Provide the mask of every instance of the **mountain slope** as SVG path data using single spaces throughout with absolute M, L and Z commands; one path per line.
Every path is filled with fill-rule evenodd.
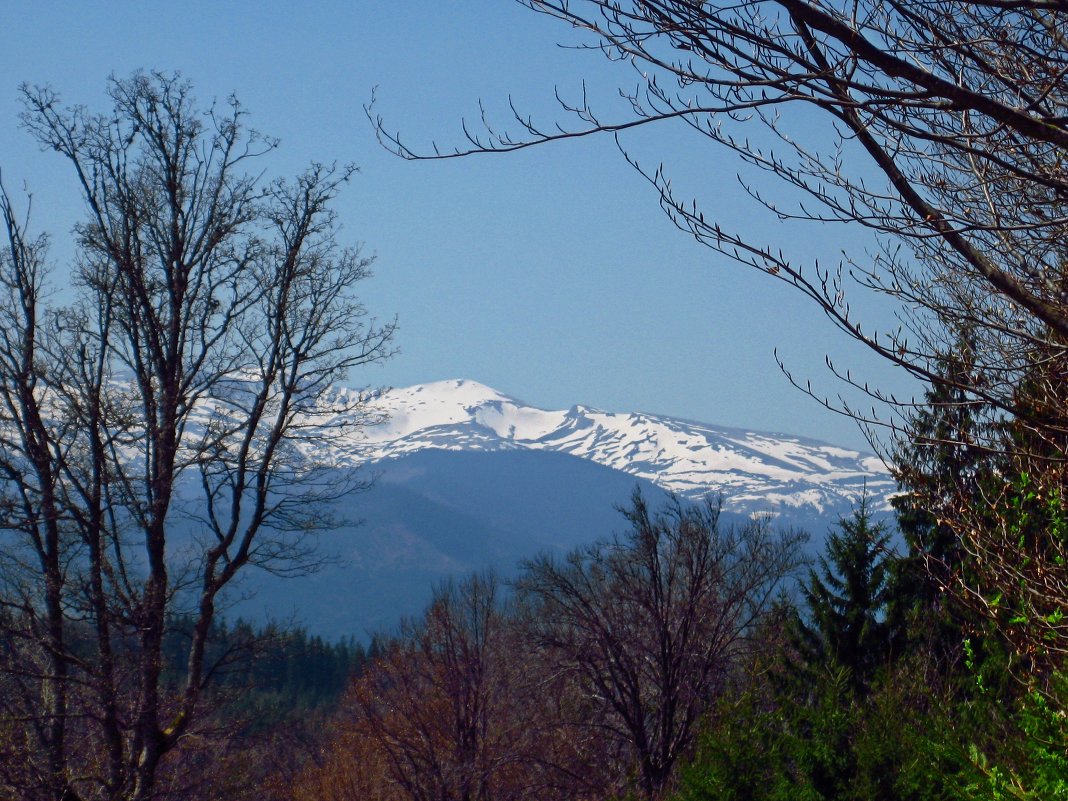
M 384 392 L 374 402 L 389 417 L 384 423 L 315 442 L 308 456 L 340 470 L 360 469 L 377 476 L 373 489 L 338 502 L 338 516 L 363 523 L 345 526 L 321 538 L 322 552 L 335 561 L 315 576 L 284 582 L 254 573 L 245 588 L 257 591 L 255 601 L 238 604 L 235 614 L 296 618 L 316 632 L 337 637 L 392 626 L 402 615 L 417 614 L 437 581 L 489 566 L 509 574 L 520 560 L 542 551 L 561 553 L 621 529 L 625 522 L 616 510 L 638 486 L 656 506 L 668 490 L 689 499 L 722 494 L 728 519 L 760 513 L 775 516 L 777 524 L 804 527 L 818 540 L 839 515 L 845 514 L 866 485 L 877 507 L 884 506 L 894 483 L 875 456 L 799 437 L 719 427 L 657 415 L 609 413 L 578 405 L 558 412 L 537 409 L 476 382 L 457 379 Z
M 563 454 L 518 450 L 499 452 L 467 452 L 426 449 L 378 462 L 378 479 L 372 488 L 337 502 L 337 516 L 353 521 L 321 536 L 318 551 L 328 563 L 315 575 L 286 579 L 252 571 L 238 590 L 255 594 L 237 604 L 228 615 L 298 621 L 316 633 L 332 637 L 365 634 L 394 627 L 401 617 L 419 613 L 436 583 L 490 567 L 510 576 L 521 560 L 545 551 L 559 555 L 624 528 L 626 522 L 615 507 L 626 502 L 637 487 L 657 506 L 665 494 L 650 483 L 591 462 Z

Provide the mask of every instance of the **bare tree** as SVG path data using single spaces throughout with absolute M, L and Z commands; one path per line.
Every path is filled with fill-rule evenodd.
M 547 142 L 604 133 L 621 136 L 630 128 L 677 121 L 688 125 L 750 166 L 779 176 L 802 200 L 795 205 L 752 192 L 756 201 L 778 216 L 863 225 L 886 237 L 882 255 L 833 270 L 803 268 L 775 245 L 749 242 L 700 212 L 697 202 L 674 196 L 665 167 L 644 173 L 660 195 L 664 209 L 678 226 L 714 249 L 796 286 L 823 308 L 834 325 L 924 381 L 936 379 L 937 361 L 958 338 L 945 335 L 969 327 L 978 354 L 974 372 L 962 388 L 1008 412 L 1026 414 L 1011 390 L 1038 353 L 1063 353 L 1068 326 L 1063 275 L 1066 184 L 1061 164 L 1068 140 L 1065 31 L 1066 7 L 1041 0 L 834 3 L 803 0 L 757 0 L 728 4 L 667 0 L 519 0 L 522 4 L 591 34 L 585 46 L 636 70 L 638 89 L 623 92 L 628 115 L 604 119 L 588 97 L 563 105 L 576 124 L 542 125 L 517 110 L 512 131 L 485 119 L 483 128 L 465 125 L 466 147 L 422 154 L 407 146 L 368 108 L 383 143 L 405 158 L 447 158 L 481 152 L 507 152 Z M 902 303 L 902 327 L 880 334 L 853 313 L 849 300 L 858 288 L 890 295 Z M 834 129 L 806 132 L 789 113 L 794 105 L 825 111 Z M 746 124 L 764 124 L 781 143 L 781 151 L 761 151 L 743 132 Z M 1063 420 L 1032 420 L 1041 429 L 1063 430 Z M 870 181 L 870 164 L 883 173 L 885 184 Z
M 659 798 L 669 784 L 675 764 L 689 750 L 698 719 L 720 696 L 750 649 L 749 639 L 768 615 L 782 583 L 801 564 L 801 535 L 772 532 L 766 520 L 738 528 L 721 526 L 717 505 L 685 507 L 677 500 L 653 516 L 642 497 L 636 493 L 626 516 L 632 527 L 625 535 L 573 552 L 563 563 L 547 556 L 528 563 L 517 587 L 530 604 L 532 634 L 538 646 L 549 653 L 550 661 L 575 678 L 599 714 L 586 720 L 601 736 L 624 746 L 645 797 Z
M 609 765 L 604 744 L 585 727 L 575 726 L 574 718 L 591 710 L 558 665 L 530 645 L 525 615 L 503 596 L 496 578 L 490 574 L 472 576 L 459 583 L 441 586 L 422 617 L 405 623 L 400 634 L 352 688 L 323 765 L 306 771 L 300 785 L 333 801 L 361 798 L 376 781 L 383 796 L 410 801 L 539 801 L 607 798 Z
M 166 759 L 198 731 L 203 691 L 212 677 L 205 644 L 224 590 L 246 565 L 292 573 L 311 566 L 308 533 L 327 524 L 320 504 L 351 487 L 316 462 L 314 443 L 369 414 L 365 396 L 330 391 L 352 368 L 388 356 L 393 325 L 374 322 L 352 293 L 369 271 L 370 260 L 336 242 L 338 225 L 330 204 L 354 169 L 315 165 L 295 180 L 266 182 L 246 169 L 276 143 L 245 127 L 245 112 L 235 99 L 201 112 L 180 76 L 138 74 L 108 82 L 113 107 L 104 115 L 62 106 L 52 89 L 23 87 L 24 125 L 44 148 L 56 151 L 71 164 L 87 215 L 76 231 L 78 255 L 70 273 L 77 300 L 62 309 L 46 303 L 44 238 L 30 239 L 5 192 L 0 202 L 6 238 L 0 269 L 0 519 L 5 680 L 19 691 L 4 696 L 5 718 L 17 721 L 24 770 L 0 775 L 19 779 L 5 790 L 27 799 L 149 799 L 163 794 Z M 181 607 L 195 619 L 184 678 L 177 687 L 164 680 L 162 646 L 168 616 Z
M 510 130 L 489 119 L 464 128 L 468 140 L 456 150 L 419 153 L 405 145 L 368 109 L 384 144 L 405 158 L 442 158 L 479 152 L 504 152 L 558 140 L 607 132 L 648 180 L 674 223 L 704 245 L 793 286 L 823 310 L 834 327 L 930 386 L 952 389 L 953 402 L 977 419 L 967 439 L 934 443 L 923 429 L 923 403 L 892 397 L 840 368 L 832 370 L 875 403 L 871 411 L 841 398 L 822 402 L 867 424 L 887 424 L 899 442 L 953 447 L 994 456 L 1007 483 L 974 509 L 974 494 L 943 484 L 916 501 L 952 526 L 963 547 L 991 567 L 971 586 L 959 581 L 953 591 L 979 608 L 1016 593 L 1016 578 L 1041 565 L 1043 580 L 1028 585 L 1038 598 L 1057 585 L 1052 609 L 1068 604 L 1068 576 L 1054 554 L 1037 562 L 1012 546 L 1006 507 L 1015 500 L 1012 475 L 1042 474 L 1044 491 L 1064 494 L 1064 446 L 1068 417 L 1061 387 L 1068 342 L 1066 260 L 1068 113 L 1068 5 L 1044 0 L 890 0 L 747 0 L 736 4 L 686 0 L 519 0 L 532 10 L 558 18 L 589 36 L 580 45 L 632 69 L 637 88 L 622 91 L 623 104 L 601 108 L 585 94 L 575 102 L 563 101 L 566 120 L 542 125 L 517 109 Z M 741 178 L 756 204 L 779 218 L 866 227 L 881 244 L 874 254 L 848 257 L 835 268 L 799 264 L 777 243 L 754 242 L 702 212 L 699 202 L 674 194 L 666 167 L 647 171 L 625 147 L 629 128 L 682 123 L 739 158 L 745 168 L 777 177 L 782 194 L 762 191 L 749 175 Z M 897 305 L 899 327 L 881 332 L 857 310 L 856 297 L 870 293 L 888 298 Z M 939 369 L 951 359 L 969 366 L 947 378 Z M 774 147 L 762 146 L 753 125 L 770 134 Z M 1045 633 L 1062 643 L 1063 631 L 1048 626 Z M 1024 647 L 1044 648 L 1042 634 Z M 991 538 L 991 525 L 1006 532 Z
M 686 507 L 677 502 L 655 517 L 638 495 L 627 515 L 633 529 L 625 536 L 573 553 L 563 565 L 545 556 L 527 565 L 516 587 L 517 596 L 504 603 L 493 576 L 478 576 L 439 589 L 423 617 L 405 624 L 399 637 L 353 686 L 321 765 L 309 768 L 299 780 L 300 791 L 339 801 L 360 797 L 372 787 L 384 798 L 430 801 L 593 799 L 627 795 L 637 780 L 646 797 L 660 797 L 671 777 L 674 765 L 689 749 L 698 719 L 733 682 L 753 651 L 751 639 L 768 617 L 778 590 L 801 562 L 801 535 L 772 533 L 765 521 L 735 528 L 720 527 L 716 506 Z
M 353 689 L 358 722 L 363 722 L 388 761 L 390 779 L 401 791 L 400 796 L 415 801 L 480 801 L 523 797 L 513 780 L 523 742 L 527 740 L 522 721 L 514 715 L 516 660 L 504 652 L 513 645 L 497 581 L 492 575 L 475 575 L 458 584 L 449 583 L 440 588 L 421 619 L 407 622 L 401 635 Z

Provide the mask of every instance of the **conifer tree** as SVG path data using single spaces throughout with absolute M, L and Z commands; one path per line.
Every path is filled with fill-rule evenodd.
M 989 405 L 960 388 L 974 381 L 972 349 L 966 338 L 960 339 L 952 355 L 944 358 L 937 371 L 941 378 L 925 392 L 924 403 L 913 412 L 910 427 L 915 434 L 900 443 L 893 455 L 893 472 L 902 492 L 891 500 L 907 552 L 894 573 L 895 592 L 890 615 L 900 636 L 926 640 L 940 658 L 951 657 L 960 647 L 960 609 L 952 609 L 954 594 L 946 591 L 959 580 L 969 560 L 958 537 L 946 520 L 953 515 L 949 499 L 972 498 L 971 506 L 979 508 L 983 485 L 989 483 L 995 458 L 977 445 L 991 426 Z
M 850 516 L 842 518 L 828 536 L 824 555 L 818 558 L 817 569 L 810 570 L 809 579 L 801 588 L 807 620 L 798 620 L 800 647 L 809 662 L 835 665 L 848 669 L 853 687 L 858 690 L 865 688 L 878 670 L 891 656 L 891 632 L 886 616 L 892 589 L 890 580 L 893 558 L 888 548 L 890 536 L 884 522 L 874 520 L 868 497 L 863 495 Z

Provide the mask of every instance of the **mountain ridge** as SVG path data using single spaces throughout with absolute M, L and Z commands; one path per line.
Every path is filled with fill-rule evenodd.
M 882 509 L 896 488 L 888 471 L 876 455 L 797 435 L 723 426 L 646 412 L 607 412 L 581 403 L 562 410 L 543 410 L 471 379 L 452 379 L 381 392 L 373 399 L 377 408 L 389 417 L 384 423 L 366 428 L 345 445 L 350 451 L 340 460 L 375 464 L 429 447 L 450 450 L 543 450 L 571 454 L 651 482 L 682 497 L 693 500 L 711 493 L 724 495 L 727 506 L 741 512 L 776 511 L 806 507 L 819 514 L 841 509 L 866 491 Z
M 521 562 L 543 552 L 558 556 L 627 528 L 618 510 L 639 490 L 654 509 L 661 507 L 670 491 L 689 501 L 717 494 L 723 498 L 723 525 L 736 525 L 753 516 L 774 518 L 774 525 L 807 530 L 816 541 L 839 516 L 846 515 L 862 491 L 867 491 L 875 507 L 885 509 L 894 484 L 876 456 L 803 437 L 725 427 L 649 413 L 614 413 L 579 404 L 557 411 L 539 409 L 475 381 L 456 379 L 374 393 L 368 411 L 377 424 L 336 426 L 340 418 L 323 416 L 319 421 L 333 432 L 306 447 L 306 458 L 343 471 L 360 470 L 377 478 L 369 491 L 335 500 L 333 509 L 340 520 L 352 520 L 321 537 L 322 571 L 293 581 L 252 573 L 244 587 L 257 598 L 231 610 L 258 619 L 295 619 L 327 637 L 358 635 L 394 625 L 401 616 L 417 614 L 436 583 L 487 567 L 512 576 Z M 356 390 L 338 389 L 338 407 L 364 397 Z

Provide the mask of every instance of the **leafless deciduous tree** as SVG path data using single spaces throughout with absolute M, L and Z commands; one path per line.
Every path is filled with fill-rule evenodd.
M 749 639 L 765 619 L 784 580 L 800 565 L 801 535 L 773 532 L 764 520 L 737 528 L 720 525 L 718 508 L 712 504 L 686 508 L 676 501 L 659 514 L 652 514 L 638 493 L 626 515 L 632 527 L 625 535 L 574 552 L 563 562 L 545 556 L 528 564 L 517 588 L 531 605 L 531 628 L 536 645 L 549 653 L 549 662 L 574 677 L 594 708 L 604 712 L 586 720 L 603 739 L 623 745 L 639 786 L 647 797 L 658 798 L 669 784 L 674 766 L 690 747 L 696 723 L 720 695 L 751 648 Z
M 472 153 L 509 151 L 558 140 L 608 132 L 626 153 L 625 131 L 651 125 L 682 123 L 738 157 L 745 168 L 778 177 L 783 196 L 762 193 L 750 174 L 742 179 L 756 202 L 778 217 L 867 227 L 882 244 L 876 253 L 847 259 L 836 268 L 800 264 L 778 243 L 755 242 L 726 229 L 689 199 L 674 194 L 667 169 L 646 170 L 628 157 L 654 187 L 668 216 L 683 230 L 716 251 L 792 285 L 818 305 L 841 331 L 935 388 L 977 419 L 966 439 L 933 443 L 912 401 L 888 396 L 840 370 L 838 375 L 872 397 L 879 412 L 844 401 L 823 401 L 867 423 L 888 423 L 900 440 L 994 455 L 1008 483 L 975 509 L 975 495 L 942 483 L 916 501 L 953 527 L 963 546 L 990 566 L 977 585 L 957 584 L 954 592 L 981 607 L 1015 592 L 1016 578 L 1042 568 L 1041 580 L 1029 584 L 1038 597 L 1055 584 L 1054 611 L 1068 603 L 1068 576 L 1056 559 L 1021 558 L 1004 508 L 1013 496 L 1011 476 L 1042 474 L 1045 491 L 1064 495 L 1064 448 L 1068 417 L 1062 388 L 1068 339 L 1068 282 L 1065 275 L 1068 184 L 1068 4 L 1043 0 L 856 0 L 746 0 L 734 4 L 683 0 L 520 0 L 521 4 L 587 32 L 586 46 L 632 70 L 637 89 L 623 91 L 624 104 L 605 110 L 586 96 L 565 105 L 565 120 L 542 125 L 517 109 L 510 131 L 489 119 L 464 129 L 468 140 L 455 151 L 421 154 L 405 145 L 368 110 L 384 144 L 406 158 L 441 158 Z M 857 311 L 856 297 L 869 292 L 897 303 L 900 327 L 880 332 Z M 759 146 L 752 126 L 760 126 L 777 146 Z M 946 362 L 966 363 L 968 370 L 938 375 Z M 990 521 L 1003 533 L 991 538 Z M 810 125 L 822 115 L 826 128 Z M 1046 630 L 1060 642 L 1064 632 Z
M 448 584 L 438 591 L 422 619 L 407 622 L 401 636 L 356 686 L 354 694 L 359 719 L 364 720 L 377 744 L 388 758 L 390 779 L 410 801 L 481 801 L 511 797 L 507 791 L 508 768 L 514 765 L 514 746 L 524 737 L 510 717 L 511 693 L 510 672 L 515 665 L 501 657 L 507 628 L 496 581 L 492 576 L 474 576 L 459 584 Z
M 1067 7 L 1047 0 L 982 0 L 978 2 L 821 2 L 817 0 L 751 0 L 732 4 L 669 0 L 519 0 L 524 5 L 590 33 L 587 46 L 635 70 L 638 88 L 624 93 L 630 115 L 606 120 L 588 97 L 564 106 L 575 124 L 541 125 L 517 110 L 514 128 L 464 126 L 468 145 L 449 152 L 419 153 L 405 145 L 368 109 L 384 144 L 406 158 L 446 158 L 478 152 L 512 151 L 541 143 L 675 121 L 687 124 L 752 167 L 775 174 L 804 198 L 797 206 L 752 192 L 757 201 L 779 216 L 864 225 L 884 236 L 884 253 L 837 270 L 807 268 L 790 260 L 776 243 L 753 243 L 724 229 L 693 201 L 675 196 L 664 168 L 645 173 L 673 221 L 706 245 L 792 284 L 821 306 L 835 326 L 925 381 L 935 379 L 938 362 L 965 329 L 976 351 L 972 375 L 959 377 L 967 393 L 1030 421 L 1037 431 L 1065 431 L 1065 414 L 1036 418 L 1013 394 L 1022 372 L 1037 360 L 1063 354 L 1068 338 L 1068 307 L 1064 282 L 1065 149 L 1068 144 Z M 879 334 L 850 310 L 854 289 L 888 294 L 902 302 L 902 327 Z M 798 105 L 821 110 L 834 125 L 835 137 L 800 126 L 789 110 Z M 760 151 L 745 134 L 745 123 L 766 125 L 782 144 L 779 151 Z M 886 181 L 871 180 L 873 166 Z
M 415 801 L 544 801 L 603 797 L 601 748 L 559 712 L 573 698 L 559 671 L 530 648 L 518 613 L 503 601 L 497 580 L 491 575 L 478 575 L 440 589 L 421 619 L 407 623 L 400 636 L 354 686 L 349 698 L 353 714 L 342 726 L 342 738 L 359 730 L 363 741 L 355 749 L 368 753 L 370 766 L 386 764 L 382 781 L 394 789 L 388 797 Z M 333 751 L 332 761 L 340 761 L 352 778 L 336 797 L 337 801 L 350 801 L 350 787 L 361 787 L 368 772 L 353 763 L 352 745 Z M 319 782 L 337 772 L 330 766 L 309 773 Z
M 70 272 L 76 300 L 64 308 L 47 303 L 45 238 L 32 238 L 6 193 L 0 200 L 6 246 L 0 261 L 0 512 L 4 752 L 21 761 L 0 774 L 5 794 L 30 799 L 145 799 L 180 790 L 180 775 L 161 780 L 183 743 L 200 735 L 202 693 L 212 676 L 204 648 L 223 591 L 246 565 L 296 572 L 310 565 L 307 534 L 325 523 L 317 503 L 346 490 L 315 460 L 314 439 L 332 434 L 335 420 L 358 421 L 365 399 L 327 391 L 353 367 L 387 356 L 394 325 L 371 320 L 352 292 L 371 264 L 357 249 L 339 246 L 331 202 L 354 170 L 315 165 L 293 181 L 262 181 L 252 163 L 276 144 L 246 127 L 244 111 L 235 99 L 202 112 L 180 76 L 138 74 L 108 82 L 113 107 L 102 115 L 64 106 L 51 89 L 23 87 L 24 125 L 44 149 L 55 150 L 71 165 L 87 215 L 76 231 L 78 257 Z M 177 685 L 164 679 L 161 647 L 169 615 L 180 607 L 195 619 L 184 676 Z M 178 541 L 177 523 L 194 532 Z

